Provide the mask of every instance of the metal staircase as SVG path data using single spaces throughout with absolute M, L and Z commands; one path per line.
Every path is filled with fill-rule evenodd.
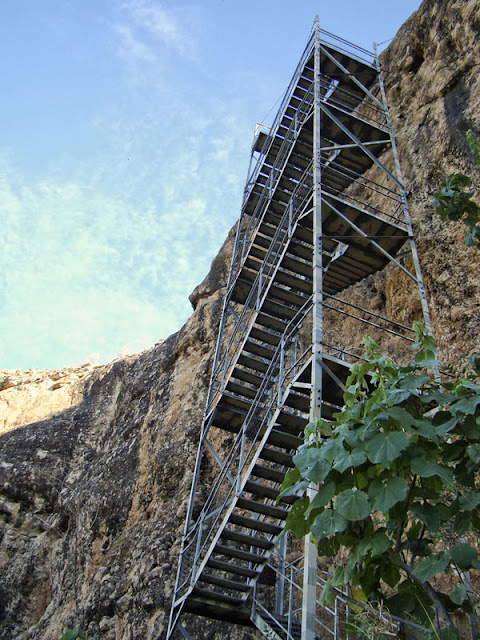
M 341 407 L 344 384 L 352 363 L 362 357 L 358 339 L 367 332 L 401 356 L 404 345 L 412 341 L 411 329 L 399 318 L 378 307 L 358 289 L 372 275 L 387 267 L 401 271 L 419 303 L 419 317 L 429 324 L 427 306 L 380 73 L 376 56 L 320 29 L 317 22 L 272 125 L 259 131 L 255 139 L 224 305 L 196 466 L 168 633 L 189 638 L 188 621 L 191 615 L 257 628 L 267 637 L 283 640 L 342 637 L 349 602 L 339 594 L 334 610 L 321 609 L 315 602 L 326 578 L 319 569 L 313 544 L 307 541 L 305 552 L 289 537 L 280 538 L 288 512 L 298 498 L 293 495 L 276 502 L 285 473 L 293 466 L 292 456 L 303 440 L 303 431 L 309 420 L 320 416 L 327 419 Z

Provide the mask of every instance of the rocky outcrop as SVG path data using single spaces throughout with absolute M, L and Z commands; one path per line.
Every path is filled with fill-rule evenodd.
M 153 640 L 165 635 L 186 508 L 233 241 L 232 231 L 206 279 L 190 296 L 195 313 L 178 333 L 146 352 L 102 366 L 41 372 L 0 372 L 0 638 L 4 640 L 58 640 L 66 627 L 79 623 L 87 630 L 88 637 L 110 640 Z M 462 223 L 442 223 L 428 203 L 443 174 L 456 169 L 476 176 L 463 135 L 469 127 L 479 132 L 480 5 L 477 0 L 425 0 L 420 9 L 408 20 L 381 58 L 404 177 L 411 192 L 410 203 L 435 330 L 445 361 L 455 363 L 477 346 L 480 329 L 479 308 L 480 264 L 476 250 L 464 248 Z M 393 269 L 360 283 L 357 294 L 371 296 L 381 309 L 399 308 L 408 323 L 418 312 L 401 276 Z M 199 623 L 197 638 L 212 637 Z M 238 637 L 251 638 L 253 633 L 240 631 Z
M 464 223 L 444 223 L 429 205 L 432 195 L 446 174 L 459 170 L 472 177 L 476 191 L 480 194 L 480 173 L 474 167 L 465 137 L 468 128 L 480 133 L 480 7 L 477 0 L 424 0 L 420 8 L 403 26 L 382 57 L 386 88 L 404 179 L 410 193 L 409 202 L 425 283 L 427 290 L 435 335 L 439 343 L 442 360 L 454 365 L 474 349 L 479 349 L 480 321 L 479 307 L 480 293 L 480 262 L 477 249 L 464 247 Z M 385 293 L 400 309 L 409 303 L 403 296 L 400 280 L 391 280 Z

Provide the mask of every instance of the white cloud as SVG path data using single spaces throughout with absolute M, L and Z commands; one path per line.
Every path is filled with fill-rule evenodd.
M 131 28 L 125 24 L 117 24 L 113 27 L 118 39 L 118 50 L 120 56 L 130 62 L 134 61 L 153 62 L 155 61 L 156 57 L 150 47 L 136 38 L 133 33 Z
M 152 0 L 128 0 L 122 4 L 123 14 L 122 21 L 115 24 L 113 28 L 118 40 L 118 49 L 121 57 L 131 62 L 141 61 L 146 62 L 159 61 L 163 51 L 170 51 L 191 61 L 198 61 L 198 56 L 196 52 L 197 46 L 198 19 L 192 7 L 184 6 L 178 6 L 173 9 L 167 8 Z

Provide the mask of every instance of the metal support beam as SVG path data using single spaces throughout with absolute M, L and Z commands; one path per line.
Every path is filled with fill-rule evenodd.
M 313 148 L 313 254 L 312 258 L 313 272 L 312 371 L 311 375 L 312 389 L 310 400 L 310 421 L 316 420 L 321 417 L 322 388 L 322 375 L 323 309 L 323 262 L 322 239 L 322 197 L 321 174 L 321 115 L 320 106 L 321 100 L 320 35 L 319 16 L 315 18 L 314 83 L 314 125 Z M 316 613 L 316 593 L 317 549 L 309 533 L 305 538 L 303 577 L 302 617 L 301 640 L 315 640 Z M 309 497 L 313 500 L 316 487 L 312 486 L 308 490 Z

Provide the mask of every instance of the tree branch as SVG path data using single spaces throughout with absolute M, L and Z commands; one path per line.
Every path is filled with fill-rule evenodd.
M 447 624 L 449 626 L 453 626 L 453 623 L 449 615 L 437 593 L 433 588 L 428 581 L 423 582 L 414 575 L 411 567 L 407 563 L 401 562 L 400 567 L 405 571 L 409 578 L 415 582 L 422 587 L 431 599 L 438 610 L 443 619 Z

